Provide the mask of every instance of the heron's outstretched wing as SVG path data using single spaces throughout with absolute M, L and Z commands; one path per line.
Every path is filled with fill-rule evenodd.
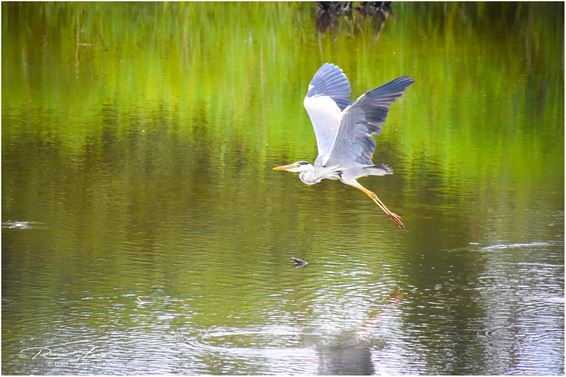
M 374 165 L 371 160 L 376 144 L 372 136 L 380 134 L 391 104 L 402 95 L 405 89 L 415 81 L 406 75 L 396 79 L 362 95 L 343 111 L 341 122 L 334 141 L 329 153 L 322 161 L 323 167 L 329 164 L 344 165 L 355 163 L 366 165 Z
M 349 82 L 342 70 L 333 64 L 324 63 L 315 74 L 309 85 L 307 94 L 304 100 L 304 105 L 313 125 L 318 146 L 319 158 L 328 154 L 334 140 L 340 124 L 341 112 L 351 103 L 349 98 L 351 90 Z

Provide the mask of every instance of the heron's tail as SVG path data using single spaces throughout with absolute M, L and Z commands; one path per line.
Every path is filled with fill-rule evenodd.
M 379 164 L 375 165 L 371 165 L 363 168 L 368 171 L 368 175 L 379 176 L 389 175 L 393 174 L 393 169 L 387 165 L 385 164 Z

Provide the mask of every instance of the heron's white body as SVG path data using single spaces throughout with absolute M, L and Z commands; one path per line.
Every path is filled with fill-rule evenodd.
M 386 165 L 382 164 L 378 166 L 358 167 L 346 167 L 334 166 L 330 168 L 324 167 L 318 167 L 309 163 L 308 165 L 301 165 L 296 168 L 300 179 L 304 184 L 311 185 L 318 183 L 324 179 L 337 180 L 341 180 L 343 183 L 351 185 L 356 179 L 370 175 L 377 176 L 392 174 L 392 169 Z
M 313 165 L 309 164 L 310 165 L 303 165 L 299 175 L 300 180 L 305 184 L 310 185 L 316 184 L 325 179 L 329 179 L 333 180 L 340 179 L 340 172 L 332 169 L 317 168 Z

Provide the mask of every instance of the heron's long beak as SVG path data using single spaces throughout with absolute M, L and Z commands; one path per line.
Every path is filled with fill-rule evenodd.
M 286 171 L 291 169 L 297 166 L 295 165 L 297 164 L 288 164 L 290 165 L 286 165 L 275 167 L 271 170 L 281 170 Z

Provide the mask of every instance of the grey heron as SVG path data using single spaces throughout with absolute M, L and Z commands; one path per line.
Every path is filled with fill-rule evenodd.
M 372 158 L 376 145 L 373 135 L 379 135 L 387 116 L 391 104 L 402 95 L 404 90 L 415 81 L 407 76 L 402 76 L 364 94 L 354 101 L 350 102 L 351 87 L 347 77 L 339 67 L 333 64 L 325 63 L 317 71 L 311 81 L 304 101 L 304 105 L 314 128 L 318 150 L 318 156 L 313 164 L 303 161 L 273 168 L 273 170 L 282 170 L 299 173 L 299 178 L 304 184 L 313 185 L 324 179 L 338 180 L 363 192 L 401 229 L 405 231 L 405 227 L 399 216 L 387 208 L 377 195 L 360 184 L 357 179 L 367 176 L 382 176 L 394 173 L 388 165 L 373 163 Z

